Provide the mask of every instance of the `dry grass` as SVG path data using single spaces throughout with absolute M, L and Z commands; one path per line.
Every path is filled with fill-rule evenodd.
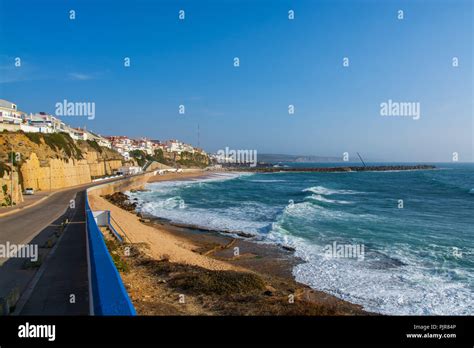
M 309 315 L 315 316 L 328 315 L 348 315 L 367 314 L 356 306 L 333 298 L 323 299 L 315 292 L 307 287 L 290 280 L 259 275 L 252 272 L 225 270 L 209 270 L 201 267 L 171 262 L 166 257 L 161 260 L 155 260 L 150 258 L 139 249 L 143 247 L 132 246 L 133 253 L 126 259 L 130 270 L 121 275 L 139 315 L 268 315 L 304 316 Z M 181 296 L 185 297 L 184 303 L 179 302 Z

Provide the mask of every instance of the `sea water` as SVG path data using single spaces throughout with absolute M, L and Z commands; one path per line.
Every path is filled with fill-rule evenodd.
M 154 183 L 146 186 L 149 191 L 128 193 L 138 200 L 138 210 L 159 217 L 186 224 L 222 231 L 254 233 L 256 242 L 282 244 L 295 248 L 295 255 L 305 261 L 292 269 L 296 280 L 354 303 L 361 304 L 366 310 L 386 314 L 415 315 L 474 315 L 474 164 L 436 164 L 436 170 L 408 171 L 321 173 L 314 172 L 244 173 L 221 173 L 204 179 Z M 359 254 L 336 253 L 337 247 L 353 247 Z M 287 164 L 281 165 L 308 167 L 320 164 Z

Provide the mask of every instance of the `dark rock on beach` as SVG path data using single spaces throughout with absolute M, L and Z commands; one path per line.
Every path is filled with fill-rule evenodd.
M 117 206 L 127 211 L 135 211 L 137 204 L 136 202 L 132 202 L 130 201 L 128 196 L 121 192 L 116 192 L 112 194 L 104 196 L 105 199 Z

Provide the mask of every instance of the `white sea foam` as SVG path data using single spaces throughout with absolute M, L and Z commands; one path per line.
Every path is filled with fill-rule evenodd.
M 303 190 L 301 191 L 306 192 L 310 192 L 321 195 L 344 194 L 359 194 L 364 192 L 360 192 L 351 190 L 340 190 L 327 188 L 323 186 L 313 186 L 315 187 L 310 187 Z
M 185 207 L 184 209 L 176 209 L 179 205 L 177 197 L 172 200 L 154 202 L 149 202 L 142 205 L 140 209 L 143 213 L 149 214 L 158 217 L 168 219 L 174 222 L 184 224 L 190 225 L 202 228 L 221 231 L 242 232 L 257 234 L 264 228 L 269 225 L 272 221 L 253 221 L 249 215 L 250 208 L 247 210 L 242 207 L 236 208 L 227 208 L 211 210 L 207 209 Z M 263 215 L 267 215 L 268 211 L 259 213 Z M 251 210 L 255 211 L 255 207 Z
M 178 209 L 183 209 L 186 207 L 183 199 L 179 196 L 174 196 L 176 197 L 171 197 L 166 199 L 153 201 L 153 202 L 144 203 L 143 205 L 139 206 L 140 211 L 154 215 L 153 212 L 161 210 L 166 210 L 180 208 Z
M 317 213 L 330 215 L 333 219 L 339 217 L 348 218 L 343 214 L 303 202 L 289 205 L 277 221 L 273 223 L 271 231 L 266 236 L 266 242 L 286 245 L 295 248 L 295 255 L 305 261 L 294 268 L 293 273 L 297 281 L 304 283 L 316 289 L 324 291 L 351 302 L 363 305 L 366 310 L 385 314 L 398 315 L 472 315 L 474 311 L 474 299 L 472 291 L 466 283 L 457 282 L 453 283 L 451 277 L 442 272 L 433 274 L 432 270 L 423 266 L 415 250 L 411 250 L 409 245 L 402 245 L 383 247 L 378 247 L 377 257 L 366 257 L 364 261 L 340 258 L 330 259 L 325 257 L 324 245 L 318 245 L 302 237 L 294 236 L 283 227 L 287 219 L 297 216 L 302 217 Z M 366 254 L 370 252 L 370 248 L 366 248 Z
M 263 179 L 259 180 L 255 179 L 257 180 L 248 180 L 249 182 L 266 183 L 284 182 L 287 180 L 280 180 L 274 179 L 275 180 L 268 179 L 270 180 L 265 180 Z
M 369 214 L 355 214 L 345 211 L 334 209 L 330 209 L 307 201 L 299 203 L 289 204 L 284 210 L 284 215 L 299 218 L 313 223 L 319 221 L 332 221 L 337 220 L 348 221 L 353 220 L 358 221 L 362 219 L 372 221 L 381 219 L 377 215 Z
M 152 194 L 158 192 L 161 194 L 170 194 L 178 190 L 195 185 L 201 185 L 213 182 L 225 181 L 234 179 L 242 176 L 246 176 L 255 175 L 252 173 L 239 173 L 234 172 L 232 173 L 214 173 L 206 177 L 200 178 L 192 178 L 187 180 L 167 181 L 150 183 L 145 185 L 145 189 L 149 190 Z M 134 198 L 136 195 L 130 192 L 126 192 L 126 194 Z M 146 192 L 140 192 L 140 197 L 146 197 Z
M 279 222 L 274 223 L 271 231 L 266 237 L 266 242 L 282 244 L 295 248 L 295 255 L 305 261 L 294 268 L 293 273 L 297 281 L 308 285 L 315 289 L 325 291 L 345 300 L 362 305 L 366 310 L 391 315 L 472 315 L 474 311 L 474 298 L 467 284 L 455 283 L 442 274 L 433 274 L 419 264 L 419 260 L 407 249 L 386 250 L 386 254 L 402 262 L 398 267 L 374 267 L 367 255 L 367 248 L 365 261 L 359 261 L 348 258 L 326 258 L 324 246 L 316 245 L 301 237 L 294 236 L 282 227 L 282 222 L 286 217 L 282 216 Z
M 313 195 L 306 197 L 306 199 L 310 199 L 318 201 L 327 203 L 346 204 L 353 204 L 353 202 L 346 201 L 342 200 L 336 200 L 325 198 L 324 196 L 317 194 L 313 194 Z

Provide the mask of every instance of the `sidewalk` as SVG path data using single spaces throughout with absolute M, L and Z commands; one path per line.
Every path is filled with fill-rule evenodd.
M 77 211 L 61 237 L 55 250 L 46 261 L 43 269 L 39 271 L 29 288 L 18 303 L 18 309 L 14 314 L 25 315 L 89 315 L 88 271 L 87 262 L 86 231 L 84 201 L 84 191 L 77 195 L 76 203 Z M 74 302 L 70 301 L 74 296 Z

